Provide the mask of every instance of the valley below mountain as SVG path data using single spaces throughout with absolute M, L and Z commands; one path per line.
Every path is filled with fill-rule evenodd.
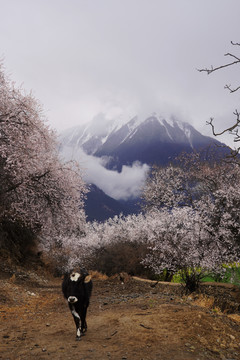
M 101 222 L 120 214 L 126 216 L 133 213 L 138 214 L 141 210 L 141 199 L 136 198 L 127 200 L 116 200 L 107 195 L 100 189 L 96 185 L 90 184 L 89 191 L 86 196 L 85 206 L 85 210 L 87 217 L 87 221 L 92 221 L 97 220 Z

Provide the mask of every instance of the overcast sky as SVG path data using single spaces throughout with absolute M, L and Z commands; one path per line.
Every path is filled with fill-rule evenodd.
M 239 85 L 239 66 L 209 75 L 199 73 L 196 69 L 224 63 L 228 60 L 223 54 L 230 52 L 240 55 L 239 47 L 233 47 L 230 42 L 240 42 L 239 28 L 240 0 L 53 0 L 0 0 L 0 56 L 3 60 L 7 72 L 16 83 L 33 92 L 43 105 L 47 117 L 51 126 L 59 131 L 88 121 L 100 112 L 104 112 L 110 118 L 120 114 L 129 117 L 139 114 L 143 116 L 156 112 L 161 113 L 173 112 L 191 123 L 200 131 L 210 135 L 210 128 L 204 123 L 212 116 L 219 120 L 219 124 L 233 120 L 232 112 L 239 106 L 240 93 L 230 94 L 224 88 L 225 84 Z

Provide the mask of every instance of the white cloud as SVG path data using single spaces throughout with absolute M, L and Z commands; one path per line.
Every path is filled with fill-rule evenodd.
M 103 165 L 104 161 L 100 158 L 88 155 L 80 148 L 74 150 L 70 147 L 65 146 L 61 150 L 61 154 L 65 160 L 76 160 L 80 165 L 83 170 L 83 178 L 88 183 L 93 183 L 101 189 L 108 195 L 117 200 L 122 199 L 126 200 L 132 197 L 136 197 L 140 195 L 141 189 L 144 185 L 149 168 L 148 164 L 142 164 L 135 162 L 131 167 L 123 165 L 121 173 L 111 170 L 106 169 Z

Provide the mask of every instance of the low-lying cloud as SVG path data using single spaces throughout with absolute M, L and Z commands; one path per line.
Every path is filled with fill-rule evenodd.
M 87 183 L 96 185 L 108 195 L 117 200 L 121 199 L 125 200 L 139 196 L 146 179 L 149 168 L 148 164 L 142 164 L 138 162 L 133 163 L 132 167 L 124 165 L 120 174 L 116 171 L 106 169 L 103 165 L 103 159 L 88 155 L 80 148 L 74 150 L 70 147 L 65 146 L 61 150 L 61 154 L 64 158 L 64 160 L 76 160 L 80 165 L 83 170 L 83 178 Z

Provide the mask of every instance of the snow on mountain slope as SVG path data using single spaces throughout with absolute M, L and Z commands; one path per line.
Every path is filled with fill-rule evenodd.
M 153 113 L 154 114 L 146 119 L 141 119 L 137 116 L 129 120 L 124 121 L 119 119 L 107 120 L 103 114 L 96 116 L 91 123 L 70 129 L 61 134 L 60 138 L 62 146 L 70 146 L 74 148 L 80 147 L 88 154 L 100 156 L 105 155 L 109 155 L 116 149 L 123 146 L 132 142 L 142 141 L 141 137 L 145 135 L 141 133 L 147 130 L 148 139 L 146 138 L 149 142 L 149 136 L 163 144 L 184 144 L 189 146 L 193 149 L 201 143 L 205 143 L 211 139 L 202 135 L 189 124 L 187 122 L 183 122 L 173 117 L 166 119 Z
M 91 123 L 71 129 L 61 134 L 60 138 L 61 144 L 60 150 L 63 154 L 71 148 L 72 153 L 76 153 L 80 147 L 87 155 L 92 155 L 105 160 L 104 167 L 121 172 L 123 165 L 131 166 L 136 161 L 150 165 L 152 164 L 165 165 L 178 156 L 182 152 L 190 152 L 201 149 L 216 141 L 209 137 L 204 136 L 188 123 L 180 121 L 177 117 L 172 116 L 167 119 L 154 113 L 144 120 L 137 116 L 131 119 L 119 119 L 107 120 L 103 113 L 95 117 Z
M 124 124 L 122 119 L 118 118 L 111 120 L 106 119 L 105 115 L 100 113 L 100 114 L 93 118 L 92 122 L 86 124 L 81 126 L 72 128 L 65 131 L 60 135 L 60 141 L 63 146 L 80 147 L 88 154 L 94 154 L 98 149 L 101 146 L 107 141 L 110 136 L 118 131 Z

